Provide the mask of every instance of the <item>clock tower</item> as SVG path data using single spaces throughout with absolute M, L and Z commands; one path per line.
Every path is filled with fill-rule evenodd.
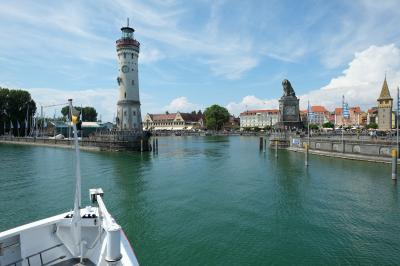
M 142 125 L 139 94 L 138 69 L 138 59 L 140 47 L 140 43 L 134 38 L 134 29 L 129 26 L 129 18 L 126 27 L 121 27 L 122 34 L 121 38 L 116 41 L 116 48 L 118 59 L 118 75 L 117 80 L 119 88 L 119 94 L 117 106 L 117 113 L 116 122 L 118 130 L 133 130 L 141 132 L 142 130 Z

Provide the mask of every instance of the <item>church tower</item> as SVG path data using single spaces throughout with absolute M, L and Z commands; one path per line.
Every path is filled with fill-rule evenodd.
M 134 37 L 134 29 L 129 26 L 129 18 L 126 27 L 121 27 L 122 34 L 121 38 L 116 41 L 116 49 L 118 57 L 118 75 L 117 80 L 119 87 L 119 96 L 117 106 L 117 115 L 116 122 L 118 130 L 135 130 L 141 132 L 142 130 L 142 125 L 139 94 L 138 69 L 138 60 L 140 44 Z
M 380 95 L 378 99 L 377 98 L 378 104 L 378 128 L 382 130 L 391 130 L 392 126 L 392 113 L 393 99 L 390 94 L 386 79 L 386 76 L 385 76 Z

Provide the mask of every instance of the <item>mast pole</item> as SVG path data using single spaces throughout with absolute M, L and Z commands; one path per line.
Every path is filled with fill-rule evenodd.
M 397 156 L 399 156 L 399 85 L 397 88 L 397 102 L 396 119 L 396 142 Z
M 72 226 L 75 238 L 75 247 L 78 249 L 77 253 L 80 257 L 80 261 L 82 264 L 83 258 L 82 248 L 81 233 L 81 218 L 80 214 L 81 200 L 81 186 L 80 163 L 80 155 L 79 150 L 78 137 L 76 123 L 78 118 L 74 119 L 72 115 L 72 99 L 69 99 L 69 111 L 71 122 L 72 122 L 75 148 L 76 183 L 75 189 L 74 208 L 72 221 Z
M 310 105 L 308 100 L 307 118 L 308 120 L 307 126 L 308 128 L 308 139 L 307 143 L 308 142 L 307 144 L 309 147 L 310 143 Z
M 344 118 L 345 120 L 344 115 L 344 95 L 342 95 L 342 149 L 343 153 L 345 149 L 344 146 Z

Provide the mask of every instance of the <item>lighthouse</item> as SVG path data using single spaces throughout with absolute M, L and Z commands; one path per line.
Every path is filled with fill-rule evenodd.
M 118 75 L 117 80 L 119 88 L 119 94 L 117 106 L 117 114 L 116 121 L 118 130 L 132 130 L 142 132 L 142 125 L 139 94 L 138 69 L 138 59 L 140 47 L 140 43 L 134 38 L 134 29 L 129 26 L 129 18 L 127 21 L 127 26 L 121 28 L 122 35 L 121 38 L 116 41 L 116 48 L 118 59 Z

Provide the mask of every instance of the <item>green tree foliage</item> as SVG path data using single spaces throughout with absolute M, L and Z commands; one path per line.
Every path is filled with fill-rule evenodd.
M 30 93 L 28 91 L 20 90 L 16 90 L 5 88 L 0 88 L 0 115 L 1 127 L 0 132 L 4 133 L 4 126 L 6 130 L 10 130 L 10 123 L 12 123 L 15 130 L 11 133 L 16 134 L 17 130 L 17 125 L 20 124 L 20 134 L 25 128 L 25 122 L 26 118 L 29 121 L 36 111 L 36 104 L 31 97 Z
M 330 122 L 327 122 L 323 124 L 323 128 L 334 128 L 334 124 Z
M 207 108 L 204 112 L 205 118 L 205 122 L 207 129 L 219 130 L 223 127 L 224 123 L 228 122 L 229 120 L 229 113 L 227 109 L 218 105 L 215 104 Z
M 309 126 L 311 130 L 318 130 L 319 128 L 320 127 L 316 124 L 310 124 L 310 126 Z
M 80 107 L 73 107 L 82 113 L 82 121 L 87 122 L 96 122 L 97 120 L 97 114 L 98 116 L 96 109 L 93 107 L 91 107 L 87 106 L 82 108 Z M 61 109 L 61 112 L 64 117 L 68 117 L 69 115 L 69 106 L 66 106 Z
M 374 123 L 371 123 L 367 125 L 367 128 L 370 129 L 377 129 L 378 128 L 378 124 Z

